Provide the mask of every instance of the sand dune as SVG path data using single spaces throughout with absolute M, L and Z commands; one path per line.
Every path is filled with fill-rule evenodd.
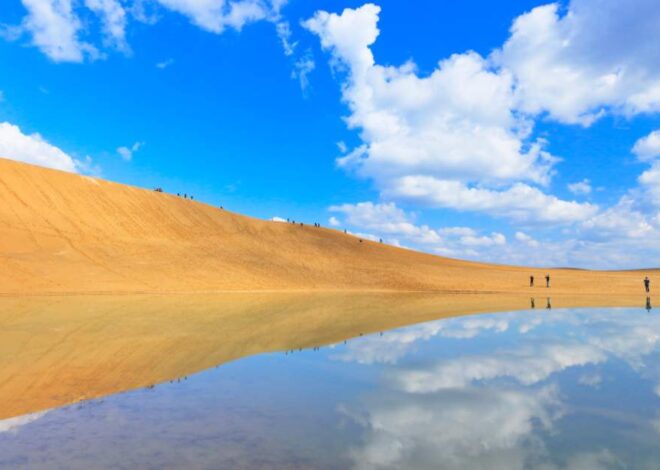
M 391 290 L 465 292 L 528 292 L 528 276 L 533 273 L 540 279 L 546 270 L 482 264 L 450 259 L 365 241 L 335 230 L 259 220 L 172 195 L 0 159 L 0 294 L 66 293 L 206 292 L 234 290 Z M 552 271 L 553 293 L 610 294 L 641 293 L 641 272 L 596 272 L 561 269 Z

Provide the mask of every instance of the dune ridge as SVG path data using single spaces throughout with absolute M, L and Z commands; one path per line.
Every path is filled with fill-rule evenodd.
M 338 230 L 260 220 L 180 197 L 103 180 L 39 167 L 0 158 L 0 293 L 9 295 L 87 293 L 165 293 L 184 292 L 333 290 L 348 291 L 408 291 L 518 293 L 528 293 L 528 275 L 535 274 L 539 286 L 546 271 L 553 277 L 553 294 L 641 294 L 643 274 L 638 271 L 592 271 L 568 269 L 535 269 L 461 261 L 359 239 Z

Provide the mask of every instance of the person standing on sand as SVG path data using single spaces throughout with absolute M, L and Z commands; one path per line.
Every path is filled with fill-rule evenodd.
M 646 293 L 649 293 L 650 291 L 650 281 L 648 277 L 649 276 L 646 276 L 643 281 Z
M 534 275 L 530 276 L 530 287 L 533 287 L 534 285 L 534 276 L 532 276 Z
M 546 283 L 546 287 L 549 288 L 550 286 L 550 275 L 548 274 L 547 273 L 545 277 Z

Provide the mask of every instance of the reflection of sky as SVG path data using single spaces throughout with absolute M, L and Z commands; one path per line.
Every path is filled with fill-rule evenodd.
M 214 467 L 365 468 L 549 468 L 660 468 L 660 316 L 639 309 L 575 310 L 506 313 L 442 320 L 368 336 L 317 351 L 265 355 L 241 360 L 181 381 L 48 412 L 0 422 L 0 465 L 56 466 L 86 468 L 93 466 Z

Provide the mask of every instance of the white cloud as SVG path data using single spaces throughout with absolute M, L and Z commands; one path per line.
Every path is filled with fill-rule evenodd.
M 539 246 L 539 242 L 532 237 L 525 233 L 518 230 L 515 234 L 515 239 L 531 247 L 535 248 Z
M 331 216 L 328 221 L 329 225 L 333 227 L 337 227 L 341 225 L 340 221 L 335 217 L 333 216 Z
M 29 135 L 23 133 L 19 127 L 4 121 L 0 125 L 0 158 L 5 158 L 70 172 L 78 172 L 78 163 L 70 156 L 57 147 L 47 142 L 43 137 L 36 133 Z
M 227 27 L 239 30 L 246 24 L 276 16 L 283 2 L 270 2 L 263 0 L 240 0 L 236 1 L 222 0 L 157 0 L 163 7 L 187 16 L 193 23 L 201 28 L 214 33 L 222 33 Z
M 276 23 L 276 31 L 277 35 L 281 42 L 284 52 L 286 56 L 292 56 L 294 53 L 297 46 L 297 42 L 292 42 L 291 37 L 292 35 L 289 22 L 281 20 Z
M 175 62 L 173 58 L 169 58 L 155 64 L 155 67 L 162 70 L 169 67 L 175 63 L 173 62 Z
M 52 60 L 56 62 L 80 62 L 84 60 L 85 55 L 96 56 L 98 52 L 91 44 L 81 41 L 79 37 L 82 26 L 80 21 L 73 8 L 72 0 L 21 0 L 28 12 L 22 23 L 22 28 L 31 34 L 33 44 L 37 47 Z
M 126 13 L 119 0 L 84 0 L 86 7 L 98 15 L 102 21 L 104 34 L 106 38 L 106 42 L 117 48 L 118 50 L 125 51 L 129 50 L 125 35 L 126 23 L 127 25 Z
M 434 229 L 426 225 L 418 225 L 413 222 L 413 217 L 407 214 L 393 203 L 375 204 L 371 202 L 330 206 L 330 211 L 344 214 L 346 223 L 352 226 L 369 230 L 372 234 L 370 239 L 379 239 L 383 237 L 387 243 L 400 246 L 400 239 L 447 256 L 472 255 L 477 255 L 476 248 L 486 248 L 506 245 L 507 241 L 503 234 L 494 232 L 489 235 L 485 235 L 467 227 L 447 227 Z M 342 223 L 337 219 L 338 224 Z
M 494 69 L 488 60 L 473 52 L 455 54 L 439 63 L 438 67 L 428 76 L 420 77 L 412 61 L 395 68 L 376 64 L 370 48 L 379 34 L 377 25 L 380 8 L 370 3 L 356 9 L 346 9 L 339 15 L 320 11 L 304 23 L 305 27 L 319 36 L 323 48 L 331 52 L 333 67 L 347 71 L 341 93 L 351 112 L 347 119 L 349 127 L 359 129 L 363 144 L 338 160 L 340 166 L 356 171 L 359 176 L 373 179 L 384 197 L 393 200 L 412 199 L 429 206 L 478 211 L 530 221 L 576 222 L 596 213 L 596 206 L 567 201 L 548 195 L 530 184 L 545 185 L 549 182 L 557 159 L 544 150 L 545 140 L 530 138 L 532 122 L 516 111 L 514 79 L 508 71 Z
M 287 222 L 286 219 L 280 218 L 282 217 L 274 216 L 269 220 L 276 222 L 280 222 L 280 223 L 284 222 L 285 223 Z
M 450 255 L 486 255 L 491 259 L 507 262 L 507 256 L 528 263 L 544 259 L 544 264 L 575 264 L 604 267 L 628 267 L 660 251 L 660 245 L 649 238 L 660 232 L 660 164 L 653 163 L 660 152 L 660 130 L 638 141 L 633 150 L 639 159 L 653 164 L 639 176 L 639 187 L 630 190 L 617 204 L 603 210 L 594 204 L 562 199 L 547 191 L 558 160 L 546 150 L 548 142 L 533 135 L 535 120 L 544 119 L 587 125 L 608 114 L 630 116 L 660 111 L 660 51 L 655 45 L 655 31 L 660 28 L 660 10 L 654 0 L 634 0 L 626 4 L 613 0 L 572 0 L 563 11 L 557 3 L 536 8 L 514 20 L 509 39 L 488 58 L 470 51 L 445 57 L 432 72 L 421 75 L 412 61 L 396 66 L 383 66 L 375 62 L 371 49 L 381 31 L 377 28 L 381 8 L 371 3 L 336 14 L 320 11 L 302 24 L 319 37 L 322 48 L 330 53 L 330 62 L 334 70 L 340 72 L 342 97 L 348 108 L 347 126 L 358 131 L 362 142 L 336 160 L 339 166 L 373 182 L 382 199 L 432 208 L 479 212 L 510 220 L 525 228 L 561 224 L 563 240 L 548 241 L 516 239 L 518 251 L 510 249 L 508 244 L 487 252 L 461 250 L 444 246 L 435 251 Z M 567 188 L 576 195 L 587 195 L 593 190 L 588 179 L 570 184 Z M 643 249 L 634 246 L 639 235 L 648 237 Z
M 308 89 L 309 85 L 309 81 L 308 76 L 315 68 L 315 63 L 311 54 L 308 52 L 295 61 L 293 70 L 291 74 L 291 77 L 298 80 L 302 91 L 304 92 Z
M 285 54 L 293 53 L 294 44 L 290 42 L 287 23 L 282 20 L 279 12 L 287 0 L 155 0 L 148 2 L 137 0 L 129 5 L 119 0 L 21 0 L 28 12 L 19 26 L 5 26 L 0 33 L 6 40 L 16 40 L 24 33 L 28 33 L 32 38 L 32 43 L 54 62 L 83 62 L 86 58 L 93 59 L 104 57 L 97 46 L 93 45 L 91 39 L 94 33 L 87 23 L 83 24 L 81 18 L 90 11 L 98 18 L 104 38 L 103 45 L 128 53 L 130 48 L 126 40 L 126 31 L 128 23 L 127 8 L 133 18 L 146 24 L 154 24 L 158 19 L 157 15 L 146 11 L 147 4 L 157 4 L 164 8 L 187 16 L 192 23 L 205 30 L 219 34 L 230 28 L 240 31 L 246 24 L 263 20 L 276 24 L 278 33 L 285 47 Z
M 120 155 L 123 160 L 127 161 L 131 161 L 134 155 L 138 150 L 144 146 L 144 142 L 136 142 L 129 147 L 122 146 L 117 149 L 117 153 Z
M 587 125 L 608 112 L 622 113 L 627 115 L 660 110 L 660 51 L 653 45 L 660 26 L 660 11 L 655 0 L 572 0 L 562 16 L 559 3 L 540 6 L 517 18 L 512 25 L 510 37 L 501 49 L 494 54 L 493 61 L 515 76 L 516 106 L 522 111 L 533 114 L 548 112 L 551 118 L 561 122 Z
M 551 222 L 570 223 L 585 220 L 596 214 L 598 208 L 593 204 L 562 200 L 554 196 L 546 194 L 536 188 L 523 183 L 516 183 L 506 190 L 501 191 L 477 187 L 471 187 L 459 181 L 444 180 L 428 176 L 407 176 L 396 179 L 384 194 L 388 197 L 413 201 L 426 205 L 450 208 L 465 211 L 477 211 L 529 222 Z
M 660 158 L 660 130 L 655 130 L 648 135 L 638 140 L 634 145 L 632 152 L 642 161 L 650 161 L 656 158 Z
M 572 183 L 567 185 L 568 190 L 572 193 L 576 195 L 584 195 L 592 193 L 592 188 L 589 179 L 585 179 L 578 182 Z

